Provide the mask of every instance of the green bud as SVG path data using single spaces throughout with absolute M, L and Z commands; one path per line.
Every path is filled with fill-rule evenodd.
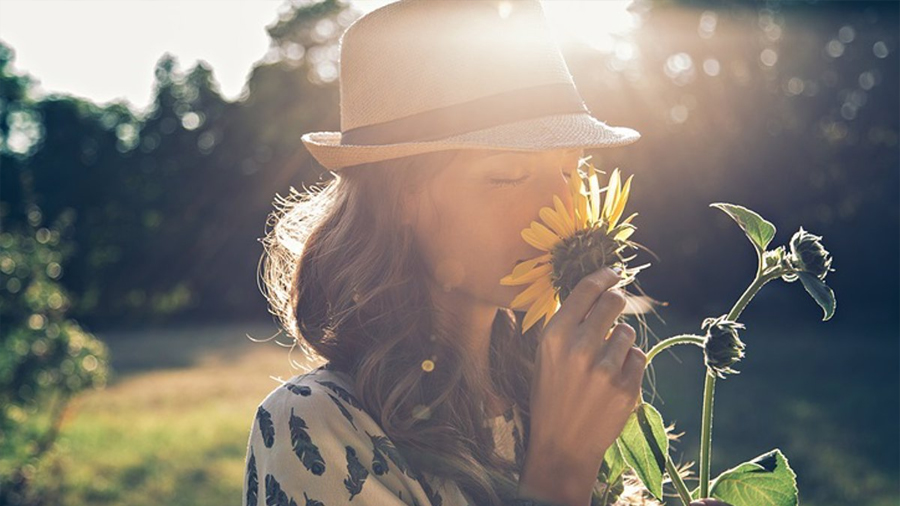
M 726 314 L 716 318 L 706 318 L 701 325 L 701 329 L 706 331 L 704 347 L 705 365 L 720 378 L 725 380 L 725 374 L 737 374 L 740 373 L 730 367 L 744 357 L 745 344 L 739 339 L 738 330 L 746 328 L 743 324 L 726 319 Z
M 780 246 L 774 250 L 766 251 L 763 256 L 763 266 L 767 269 L 777 266 L 781 264 L 786 254 L 785 246 Z
M 822 237 L 811 234 L 800 227 L 799 231 L 794 234 L 790 242 L 791 253 L 789 256 L 788 261 L 795 271 L 804 271 L 814 275 L 823 281 L 828 272 L 832 271 L 831 266 L 833 260 L 830 254 L 820 242 Z M 791 275 L 792 279 L 784 279 L 789 282 L 796 279 L 796 275 Z

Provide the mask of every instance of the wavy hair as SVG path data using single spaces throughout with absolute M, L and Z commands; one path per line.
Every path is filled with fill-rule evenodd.
M 516 494 L 519 468 L 496 453 L 491 429 L 478 423 L 486 419 L 483 381 L 473 369 L 454 315 L 437 315 L 427 284 L 428 270 L 409 227 L 401 225 L 403 197 L 419 189 L 464 152 L 448 150 L 344 168 L 325 184 L 300 193 L 292 187 L 289 198 L 276 197 L 276 210 L 269 217 L 261 262 L 262 289 L 271 310 L 309 363 L 327 360 L 329 366 L 350 375 L 361 403 L 415 470 L 453 481 L 479 505 L 500 505 Z M 498 394 L 514 402 L 523 414 L 524 442 L 528 442 L 530 387 L 541 326 L 537 324 L 522 334 L 523 312 L 500 308 L 493 322 L 490 346 L 491 379 Z M 641 483 L 629 475 L 621 504 L 659 504 L 644 497 Z M 428 372 L 421 365 L 428 359 L 435 364 Z

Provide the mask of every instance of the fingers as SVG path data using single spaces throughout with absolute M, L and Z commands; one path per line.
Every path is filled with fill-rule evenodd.
M 622 374 L 628 384 L 633 387 L 636 382 L 636 388 L 640 389 L 647 362 L 647 355 L 639 348 L 635 347 L 631 347 L 627 352 L 622 369 Z
M 636 338 L 635 330 L 629 324 L 621 323 L 616 325 L 613 329 L 606 345 L 597 358 L 597 365 L 608 369 L 614 372 L 623 371 L 627 356 L 632 348 Z
M 575 287 L 553 317 L 550 325 L 562 330 L 556 335 L 573 335 L 575 329 L 585 318 L 599 297 L 620 281 L 621 277 L 609 268 L 605 267 L 583 278 Z

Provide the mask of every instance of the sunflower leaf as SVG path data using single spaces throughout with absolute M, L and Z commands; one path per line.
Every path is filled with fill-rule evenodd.
M 797 274 L 805 289 L 813 298 L 824 311 L 823 322 L 828 320 L 834 315 L 836 304 L 835 296 L 833 290 L 817 277 L 807 272 L 798 272 Z
M 668 439 L 661 415 L 652 405 L 644 403 L 631 414 L 618 440 L 620 449 L 627 464 L 632 468 L 648 490 L 658 499 L 662 501 L 662 479 L 665 468 L 668 451 Z
M 711 498 L 726 502 L 734 506 L 795 506 L 799 504 L 798 492 L 795 473 L 790 467 L 786 458 L 779 449 L 775 449 L 752 460 L 741 464 L 720 474 L 711 484 L 709 494 Z M 699 500 L 699 487 L 691 492 L 691 500 Z
M 742 229 L 754 245 L 761 258 L 767 247 L 773 238 L 776 232 L 776 227 L 770 222 L 764 219 L 757 213 L 745 207 L 739 205 L 724 203 L 714 203 L 709 206 L 718 208 L 730 216 Z

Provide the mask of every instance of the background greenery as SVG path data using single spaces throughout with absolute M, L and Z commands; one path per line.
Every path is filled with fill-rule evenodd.
M 57 356 L 55 380 L 38 381 L 40 341 L 53 342 L 52 321 L 73 321 L 98 363 L 71 392 L 87 388 L 61 415 L 59 445 L 51 454 L 20 467 L 34 491 L 29 500 L 51 504 L 217 503 L 237 500 L 247 434 L 254 407 L 275 384 L 268 375 L 290 377 L 285 348 L 246 340 L 248 328 L 270 336 L 265 302 L 255 285 L 259 243 L 274 196 L 330 176 L 305 152 L 299 137 L 307 131 L 339 130 L 337 82 L 332 78 L 339 34 L 359 15 L 340 2 L 320 1 L 291 11 L 267 28 L 279 58 L 258 62 L 239 101 L 228 102 L 219 95 L 213 69 L 202 63 L 183 71 L 175 55 L 162 55 L 156 66 L 156 98 L 150 110 L 136 114 L 125 103 L 104 106 L 64 95 L 35 98 L 33 78 L 11 72 L 15 49 L 0 42 L 0 209 L 4 231 L 1 254 L 2 348 L 25 350 L 0 370 L 3 392 L 19 395 L 24 376 L 51 393 L 59 391 L 58 380 L 82 370 Z M 748 356 L 739 368 L 743 373 L 717 385 L 713 472 L 780 446 L 798 473 L 803 504 L 895 504 L 900 496 L 898 345 L 900 182 L 897 2 L 768 2 L 658 1 L 637 3 L 643 25 L 628 36 L 634 57 L 605 53 L 572 43 L 562 49 L 587 106 L 601 120 L 638 129 L 644 138 L 628 148 L 590 152 L 599 169 L 617 167 L 636 175 L 630 206 L 639 211 L 637 239 L 658 255 L 640 280 L 647 293 L 670 304 L 663 313 L 669 326 L 653 321 L 659 336 L 698 331 L 701 318 L 725 313 L 751 280 L 756 257 L 737 226 L 708 203 L 724 200 L 753 208 L 779 227 L 774 244 L 783 244 L 800 225 L 819 236 L 836 259 L 828 281 L 839 299 L 835 318 L 823 324 L 820 310 L 797 284 L 769 283 L 743 315 Z M 686 460 L 696 460 L 702 376 L 676 370 L 677 362 L 664 355 L 658 365 L 661 413 L 685 432 Z M 52 401 L 32 399 L 25 413 L 53 416 Z M 696 350 L 676 350 L 688 371 L 700 369 Z M 35 440 L 5 428 L 5 443 L 29 447 Z

